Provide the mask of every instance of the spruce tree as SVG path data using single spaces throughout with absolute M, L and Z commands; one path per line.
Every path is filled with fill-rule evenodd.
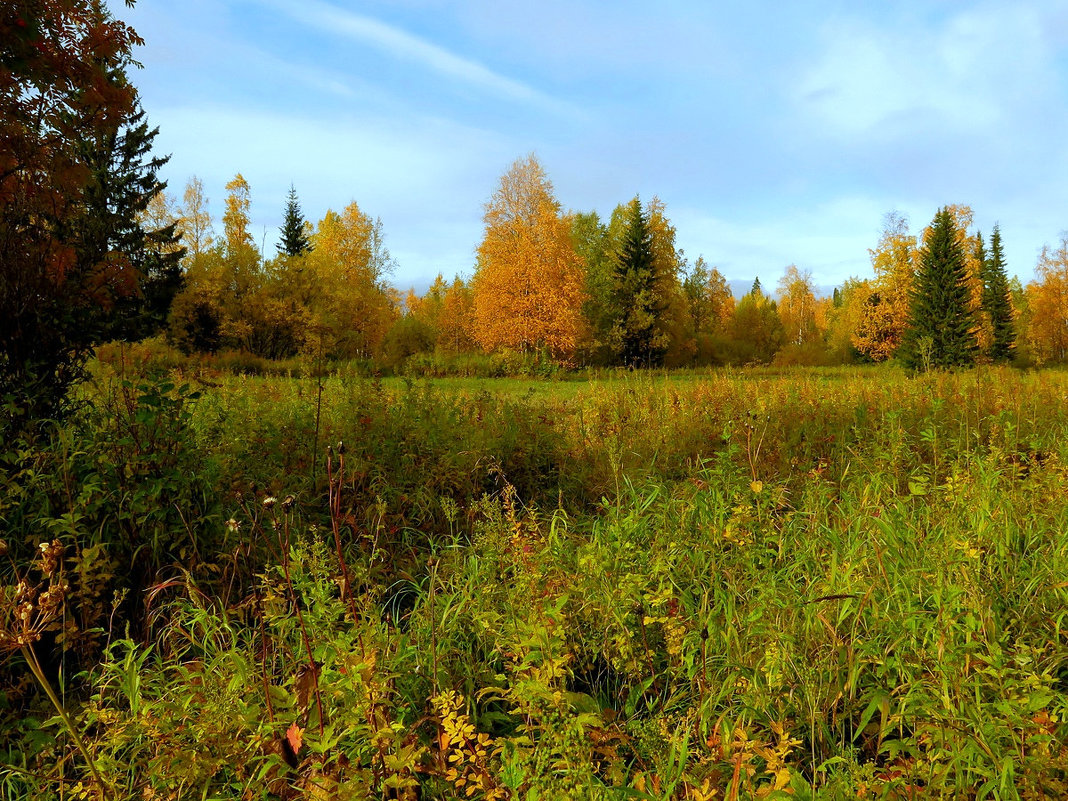
M 989 257 L 984 261 L 984 276 L 983 309 L 989 315 L 993 335 L 989 353 L 992 360 L 996 362 L 1010 361 L 1016 338 L 1014 326 L 1013 310 L 1010 295 L 1009 284 L 999 228 L 996 224 L 993 230 Z
M 612 305 L 615 319 L 611 337 L 613 348 L 623 364 L 633 367 L 657 366 L 662 362 L 666 344 L 659 328 L 660 317 L 666 304 L 660 295 L 653 250 L 653 241 L 647 218 L 637 196 L 630 204 L 629 216 L 617 254 L 613 280 Z
M 966 254 L 958 237 L 952 214 L 944 207 L 935 216 L 925 242 L 911 294 L 909 316 L 901 355 L 907 367 L 915 369 L 944 368 L 974 364 L 976 352 L 975 321 L 970 309 L 970 295 L 967 283 Z
M 180 262 L 185 252 L 174 222 L 158 230 L 146 229 L 143 214 L 154 197 L 165 190 L 167 183 L 158 179 L 158 172 L 169 160 L 169 156 L 152 156 L 152 145 L 160 129 L 149 127 L 144 110 L 138 106 L 119 126 L 94 139 L 85 139 L 82 144 L 85 162 L 90 165 L 91 177 L 85 191 L 83 212 L 74 228 L 79 244 L 79 258 L 87 271 L 106 260 L 122 260 L 130 266 L 139 291 L 125 291 L 114 301 L 109 314 L 98 318 L 97 338 L 140 339 L 155 334 L 165 325 L 172 301 L 185 283 Z
M 759 277 L 756 277 L 749 293 L 751 295 L 758 297 L 762 295 L 762 288 L 761 283 Z
M 308 252 L 312 249 L 305 229 L 305 222 L 294 186 L 292 184 L 287 199 L 283 225 L 281 229 L 282 239 L 276 246 L 280 255 L 294 257 Z

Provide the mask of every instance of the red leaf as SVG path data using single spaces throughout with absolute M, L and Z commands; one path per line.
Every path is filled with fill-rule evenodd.
M 302 737 L 304 729 L 300 728 L 294 721 L 286 732 L 286 739 L 294 755 L 298 754 L 302 746 Z

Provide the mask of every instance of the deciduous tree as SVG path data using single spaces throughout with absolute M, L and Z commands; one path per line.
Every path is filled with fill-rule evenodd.
M 136 272 L 124 255 L 86 251 L 83 235 L 94 172 L 85 146 L 117 133 L 136 111 L 136 92 L 127 75 L 133 47 L 142 43 L 133 30 L 110 15 L 101 3 L 78 0 L 13 0 L 0 5 L 0 333 L 0 398 L 15 415 L 5 415 L 8 422 L 55 414 L 61 410 L 68 386 L 80 376 L 85 357 L 102 334 L 102 325 L 121 298 L 137 294 Z
M 1039 363 L 1068 361 L 1068 233 L 1064 233 L 1056 247 L 1044 246 L 1035 268 L 1036 280 L 1027 286 L 1027 297 L 1030 320 L 1028 339 L 1034 359 Z
M 353 201 L 339 214 L 329 209 L 311 237 L 312 250 L 303 259 L 313 278 L 311 306 L 314 317 L 313 329 L 320 334 L 313 346 L 328 354 L 344 358 L 369 358 L 376 353 L 399 311 L 400 299 L 392 297 L 384 280 L 394 270 L 394 262 L 386 246 L 381 219 L 372 219 Z
M 203 183 L 194 175 L 188 180 L 183 197 L 184 203 L 181 214 L 183 222 L 182 231 L 184 244 L 189 258 L 195 261 L 212 248 L 214 241 L 214 232 L 209 207 L 209 201 L 204 192 Z
M 475 338 L 487 352 L 500 347 L 527 350 L 545 349 L 559 357 L 571 357 L 583 334 L 582 306 L 585 301 L 583 263 L 575 249 L 568 220 L 562 216 L 550 182 L 539 162 L 532 155 L 514 163 L 501 179 L 499 186 L 486 206 L 484 215 L 485 233 L 479 248 L 473 284 L 475 313 Z
M 910 295 L 917 258 L 916 237 L 909 233 L 908 219 L 896 212 L 889 212 L 884 219 L 884 227 L 878 246 L 869 251 L 875 279 L 853 287 L 853 304 L 861 313 L 855 316 L 857 325 L 853 335 L 853 347 L 874 361 L 884 361 L 894 356 L 901 345 L 909 314 Z M 866 285 L 868 290 L 863 297 L 857 293 Z
M 821 320 L 820 307 L 815 296 L 811 271 L 801 271 L 794 265 L 788 265 L 778 284 L 777 310 L 781 319 L 788 343 L 796 345 L 808 344 L 820 339 L 826 326 L 825 320 Z
M 774 301 L 763 294 L 757 278 L 751 291 L 738 302 L 732 319 L 730 330 L 737 352 L 736 358 L 745 363 L 769 363 L 786 341 L 786 335 Z

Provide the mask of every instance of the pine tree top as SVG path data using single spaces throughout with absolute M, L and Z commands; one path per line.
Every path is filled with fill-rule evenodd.
M 307 234 L 305 222 L 294 186 L 291 185 L 287 198 L 284 219 L 281 229 L 282 238 L 276 246 L 280 254 L 294 257 L 309 252 L 312 248 Z

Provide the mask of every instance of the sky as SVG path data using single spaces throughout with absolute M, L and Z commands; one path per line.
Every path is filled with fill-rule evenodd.
M 513 161 L 534 152 L 552 180 L 561 207 L 609 216 L 617 203 L 658 195 L 677 230 L 677 244 L 692 262 L 699 255 L 733 281 L 773 286 L 789 263 L 809 272 L 825 291 L 852 276 L 871 276 L 870 257 L 889 211 L 904 213 L 918 233 L 945 203 L 969 204 L 983 233 L 999 222 L 1010 272 L 1030 281 L 1038 252 L 1068 227 L 1068 5 L 1063 0 L 847 2 L 804 0 L 697 1 L 487 0 L 365 0 L 142 0 L 132 9 L 111 0 L 112 11 L 146 39 L 133 77 L 150 122 L 160 128 L 155 150 L 171 157 L 162 175 L 179 198 L 190 175 L 202 179 L 215 217 L 221 216 L 226 183 L 240 171 L 251 186 L 253 235 L 273 255 L 289 186 L 295 186 L 304 214 L 313 222 L 355 200 L 365 213 L 381 219 L 400 288 L 427 286 L 436 274 L 472 274 L 484 207 Z

